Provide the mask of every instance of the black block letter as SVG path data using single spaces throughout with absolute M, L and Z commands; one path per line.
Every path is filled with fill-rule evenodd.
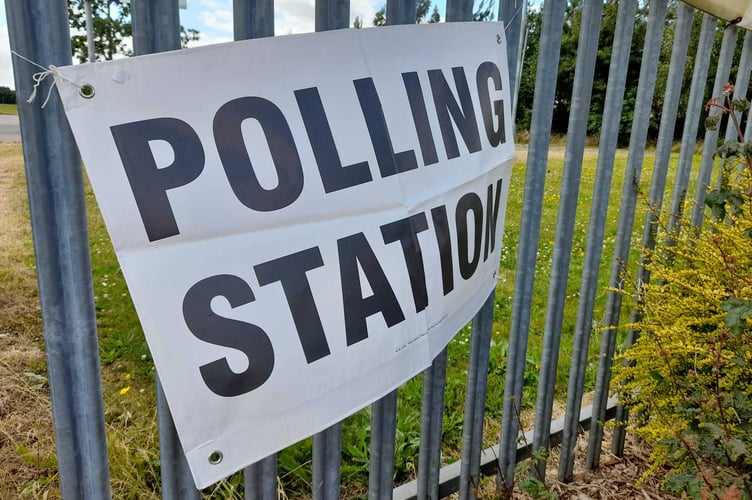
M 196 179 L 203 169 L 205 157 L 199 137 L 196 133 L 186 122 L 173 118 L 154 118 L 110 127 L 149 240 L 154 241 L 179 234 L 178 226 L 167 196 L 167 190 L 185 185 Z M 174 152 L 174 161 L 168 166 L 157 166 L 149 142 L 158 140 L 166 141 Z
M 306 276 L 307 271 L 323 266 L 323 261 L 318 247 L 314 247 L 254 266 L 259 283 L 263 286 L 277 281 L 281 283 L 289 306 L 306 359 L 309 364 L 325 356 L 330 355 L 330 351 L 309 282 Z
M 428 229 L 427 219 L 423 212 L 410 217 L 381 226 L 382 235 L 385 243 L 400 241 L 410 281 L 416 312 L 420 312 L 427 307 L 428 303 L 426 280 L 423 258 L 417 234 Z
M 394 326 L 404 320 L 405 318 L 392 288 L 373 251 L 363 233 L 358 233 L 338 240 L 338 251 L 340 266 L 347 345 L 351 345 L 361 341 L 368 337 L 366 318 L 376 313 L 381 312 L 388 327 Z M 364 299 L 360 280 L 359 265 L 367 279 L 374 294 Z
M 216 297 L 225 297 L 233 308 L 252 302 L 255 298 L 249 285 L 239 277 L 231 275 L 217 275 L 202 280 L 191 287 L 186 294 L 183 301 L 183 315 L 187 326 L 196 337 L 205 342 L 241 351 L 248 358 L 249 366 L 244 372 L 237 373 L 232 370 L 225 357 L 203 365 L 199 369 L 202 377 L 208 388 L 219 396 L 230 397 L 241 395 L 252 391 L 262 385 L 271 375 L 274 365 L 274 353 L 270 339 L 262 329 L 252 324 L 219 316 L 211 308 L 211 301 Z
M 214 137 L 219 155 L 232 189 L 239 201 L 251 209 L 264 212 L 277 210 L 292 204 L 299 196 L 302 191 L 304 182 L 301 161 L 289 126 L 281 110 L 274 103 L 259 97 L 243 97 L 227 102 L 216 113 L 213 124 Z M 275 188 L 267 190 L 259 182 L 243 137 L 241 125 L 245 119 L 253 119 L 257 120 L 265 135 L 278 178 L 278 183 Z

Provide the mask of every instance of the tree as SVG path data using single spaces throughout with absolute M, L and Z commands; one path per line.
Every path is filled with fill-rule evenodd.
M 123 42 L 132 35 L 130 19 L 130 5 L 126 3 L 114 3 L 109 0 L 90 0 L 93 20 L 94 42 L 96 55 L 105 60 L 111 60 L 115 54 L 131 55 L 133 51 Z M 73 56 L 78 58 L 80 62 L 86 62 L 89 58 L 87 42 L 86 29 L 85 0 L 68 0 L 68 10 L 70 27 L 79 34 L 72 35 L 71 39 Z
M 0 86 L 0 103 L 5 104 L 16 104 L 16 95 L 15 91 L 5 86 Z
M 552 132 L 562 134 L 567 132 L 572 95 L 581 21 L 583 0 L 570 0 L 566 6 L 562 35 L 552 127 Z M 588 120 L 588 134 L 597 134 L 601 126 L 611 55 L 615 32 L 618 6 L 617 0 L 607 0 L 604 5 L 594 77 L 591 108 Z M 529 130 L 530 126 L 540 38 L 542 27 L 542 9 L 532 7 L 528 9 L 527 32 L 527 43 L 525 48 L 518 100 L 516 122 L 518 130 Z M 638 11 L 635 21 L 619 139 L 623 145 L 628 140 L 633 114 L 643 46 L 647 21 L 647 7 L 641 7 Z
M 431 9 L 432 4 L 430 0 L 417 0 L 416 11 L 416 24 L 429 23 L 437 23 L 441 21 L 440 14 L 437 5 Z M 489 0 L 487 5 L 485 0 L 481 0 L 476 11 L 473 14 L 473 21 L 493 21 L 494 13 L 495 0 Z M 386 7 L 384 5 L 376 11 L 373 21 L 373 26 L 382 26 L 386 25 Z M 428 16 L 429 11 L 432 13 Z
M 376 11 L 372 24 L 377 27 L 380 26 L 385 26 L 386 24 L 385 6 L 382 6 L 381 8 Z
M 495 0 L 490 0 L 486 6 L 486 0 L 481 0 L 476 11 L 473 14 L 473 20 L 482 22 L 487 21 L 492 21 L 494 14 Z
M 117 54 L 132 55 L 132 51 L 126 41 L 132 37 L 132 31 L 130 14 L 131 8 L 128 3 L 112 0 L 89 0 L 92 10 L 95 51 L 97 59 L 110 60 Z M 68 0 L 68 10 L 70 26 L 75 33 L 71 38 L 73 56 L 81 62 L 86 62 L 89 58 L 86 31 L 85 0 Z M 180 27 L 181 45 L 186 48 L 188 42 L 198 40 L 200 34 L 196 29 Z
M 426 18 L 431 7 L 431 0 L 417 0 L 416 9 L 416 23 L 421 24 L 426 22 Z M 386 7 L 384 5 L 376 11 L 373 21 L 373 26 L 382 26 L 386 25 Z M 430 17 L 427 22 L 430 23 L 435 23 L 440 22 L 440 15 L 437 7 L 435 5 Z
M 437 6 L 434 6 L 431 16 L 428 22 L 431 23 L 436 23 L 440 22 L 440 14 Z

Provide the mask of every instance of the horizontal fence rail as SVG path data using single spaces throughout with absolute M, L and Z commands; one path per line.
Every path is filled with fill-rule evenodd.
M 643 230 L 641 248 L 655 248 L 655 212 L 662 209 L 664 193 L 671 191 L 669 229 L 686 208 L 692 178 L 696 178 L 692 222 L 699 227 L 703 223 L 705 188 L 712 183 L 717 130 L 705 132 L 701 163 L 692 171 L 703 102 L 720 94 L 731 75 L 740 30 L 679 2 L 672 11 L 668 0 L 650 0 L 643 10 L 637 0 L 619 0 L 613 39 L 606 46 L 601 36 L 604 1 L 584 0 L 580 22 L 564 155 L 554 235 L 549 235 L 553 248 L 546 304 L 534 304 L 547 178 L 558 74 L 567 1 L 545 0 L 540 12 L 536 60 L 526 53 L 528 6 L 524 0 L 499 0 L 497 21 L 506 34 L 513 109 L 517 107 L 523 65 L 536 64 L 519 235 L 506 235 L 519 242 L 509 317 L 495 315 L 503 298 L 492 292 L 472 320 L 465 392 L 459 460 L 448 462 L 443 442 L 449 351 L 445 348 L 422 375 L 419 449 L 413 481 L 395 486 L 395 448 L 398 437 L 399 389 L 370 405 L 367 495 L 370 499 L 439 499 L 458 492 L 459 499 L 475 499 L 484 476 L 497 476 L 499 489 L 515 485 L 515 465 L 540 451 L 562 443 L 557 475 L 560 481 L 572 481 L 578 436 L 589 430 L 585 467 L 596 468 L 600 461 L 604 421 L 615 418 L 622 424 L 629 415 L 613 396 L 611 373 L 613 358 L 624 332 L 621 319 L 625 272 L 634 269 L 639 283 L 650 282 L 643 258 L 630 263 L 635 224 Z M 25 166 L 32 222 L 53 409 L 61 494 L 64 499 L 111 498 L 98 344 L 80 159 L 57 95 L 53 92 L 47 107 L 19 106 Z M 11 49 L 44 66 L 72 63 L 66 0 L 6 1 Z M 140 55 L 181 49 L 178 0 L 131 0 L 134 54 Z M 162 497 L 171 500 L 203 497 L 195 487 L 158 377 L 156 381 Z M 610 50 L 610 64 L 600 120 L 596 168 L 584 248 L 575 247 L 576 213 L 583 210 L 581 184 L 598 54 Z M 311 437 L 311 496 L 316 500 L 342 499 L 343 421 Z M 274 36 L 274 0 L 234 0 L 234 40 Z M 274 454 L 243 470 L 243 494 L 246 499 L 277 499 L 280 495 L 279 455 Z M 540 358 L 533 430 L 521 429 L 520 415 L 529 363 L 528 342 L 531 334 L 542 335 L 543 346 Z M 614 170 L 627 89 L 636 86 L 626 169 L 619 200 L 610 200 Z M 351 25 L 349 0 L 315 0 L 315 31 L 346 29 Z M 509 327 L 503 388 L 489 384 L 492 348 L 500 335 L 498 322 Z M 608 293 L 599 288 L 609 206 L 618 203 L 618 226 L 608 273 Z M 649 188 L 641 179 L 655 97 L 663 102 Z M 636 16 L 648 16 L 638 81 L 627 81 Z M 752 34 L 745 35 L 737 64 L 735 96 L 746 97 L 752 63 Z M 417 0 L 386 0 L 386 25 L 416 23 Z M 564 353 L 571 357 L 564 416 L 553 419 L 554 397 L 565 389 L 557 386 L 557 370 Z M 489 409 L 502 416 L 497 444 L 488 448 L 489 393 L 503 391 L 503 407 Z M 473 21 L 475 8 L 470 0 L 447 0 L 446 22 Z M 35 69 L 14 57 L 15 84 L 19 96 L 31 94 Z M 573 288 L 579 289 L 574 327 L 569 345 L 562 346 L 565 305 Z M 657 74 L 668 24 L 672 38 L 667 75 Z M 680 131 L 681 145 L 673 185 L 669 173 L 670 153 Z M 618 457 L 624 453 L 625 429 L 616 425 L 611 448 Z M 543 332 L 531 332 L 531 316 L 546 308 Z M 569 273 L 574 252 L 583 252 L 581 276 Z M 534 477 L 545 480 L 547 461 L 539 459 L 530 470 Z M 716 61 L 709 57 L 716 33 L 724 38 Z M 590 360 L 597 358 L 595 384 L 586 382 Z M 594 388 L 593 405 L 582 409 L 585 389 Z M 596 296 L 606 293 L 605 310 L 596 312 Z M 710 96 L 705 91 L 710 68 L 716 69 Z M 686 104 L 682 105 L 684 82 L 691 79 Z M 638 332 L 626 331 L 626 346 L 635 341 Z M 732 140 L 736 131 L 729 125 L 724 136 Z M 630 324 L 640 319 L 632 310 Z

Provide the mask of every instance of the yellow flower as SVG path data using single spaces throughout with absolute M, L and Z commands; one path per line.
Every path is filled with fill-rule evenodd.
M 131 386 L 127 386 L 127 387 L 122 388 L 119 392 L 120 395 L 125 395 L 131 388 Z

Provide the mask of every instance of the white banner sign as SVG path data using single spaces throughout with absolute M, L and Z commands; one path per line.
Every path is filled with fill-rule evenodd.
M 514 154 L 504 32 L 499 23 L 459 23 L 340 31 L 247 41 L 59 69 L 73 83 L 90 86 L 94 96 L 84 97 L 76 85 L 58 85 L 70 121 L 146 335 L 196 485 L 203 487 L 333 424 L 384 395 L 424 369 L 477 310 L 495 287 L 510 170 Z

